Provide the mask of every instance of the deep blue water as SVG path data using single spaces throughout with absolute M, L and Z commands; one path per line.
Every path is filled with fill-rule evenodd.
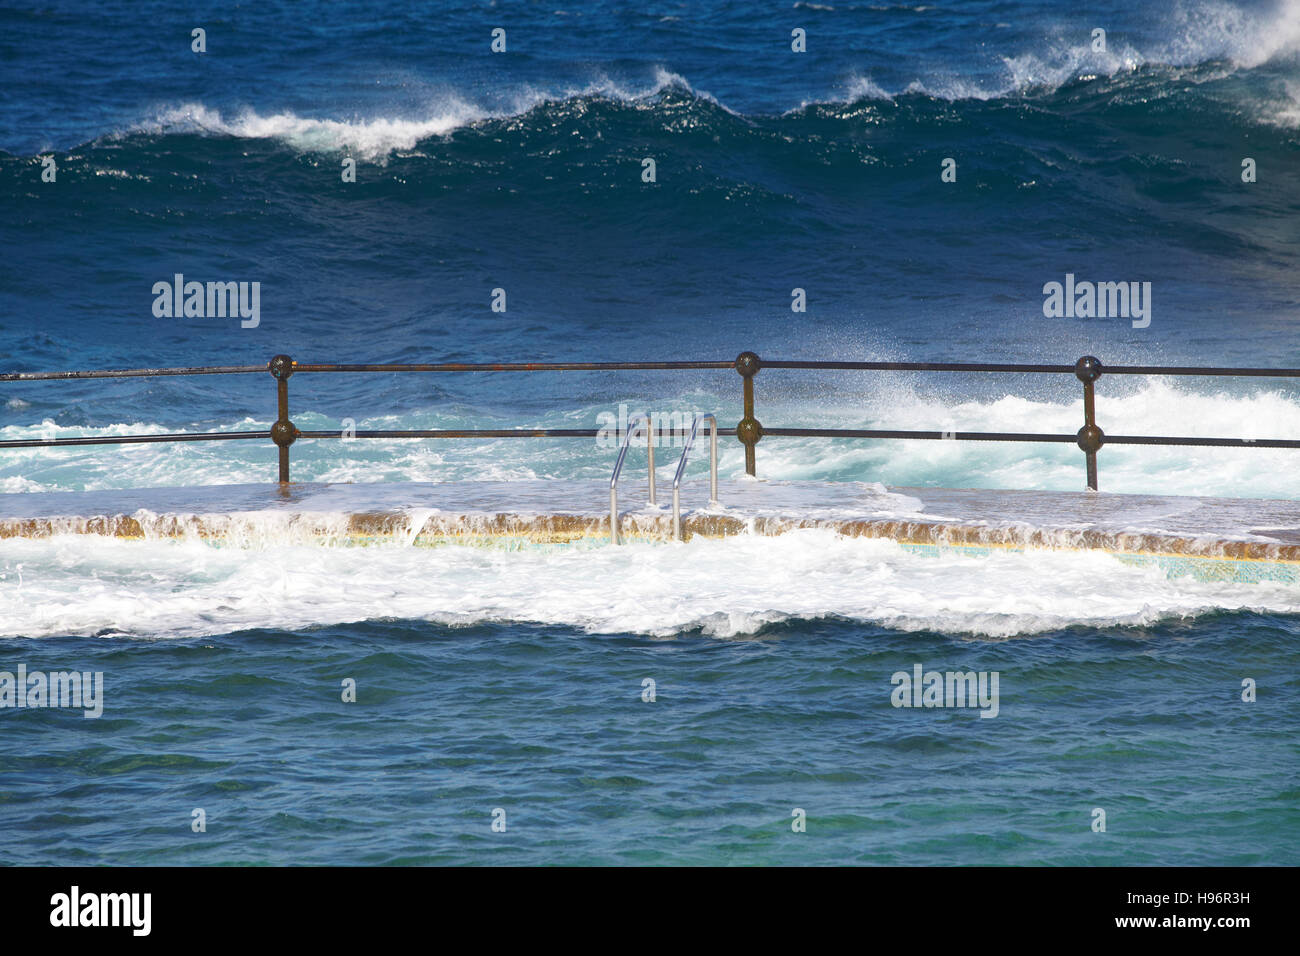
M 729 359 L 745 348 L 770 357 L 1073 362 L 1300 365 L 1300 69 L 1300 3 L 1101 3 L 1086 10 L 1043 2 L 755 4 L 713 0 L 645 5 L 261 3 L 247 5 L 21 2 L 0 8 L 0 370 L 260 363 L 279 352 L 316 362 Z M 294 554 L 263 551 L 248 559 L 300 613 L 300 627 L 228 632 L 197 603 L 182 635 L 132 632 L 132 609 L 191 598 L 190 554 L 0 545 L 0 625 L 0 668 L 104 670 L 109 708 L 98 722 L 55 711 L 0 712 L 0 822 L 3 862 L 490 862 L 1297 863 L 1297 615 L 1271 612 L 1287 600 L 1194 591 L 1141 624 L 1141 588 L 1113 624 L 1037 629 L 1005 642 L 906 626 L 886 596 L 861 620 L 801 612 L 721 638 L 693 623 L 668 639 L 554 610 L 565 602 L 498 567 L 477 586 L 501 591 L 500 605 L 454 627 L 439 617 L 454 596 L 430 595 L 428 613 L 397 620 L 372 589 L 352 617 L 310 612 L 312 588 L 347 588 L 347 580 L 293 578 Z M 294 378 L 294 416 L 301 427 L 585 426 L 623 401 L 739 413 L 738 376 L 719 374 Z M 271 379 L 261 376 L 0 385 L 0 436 L 265 426 L 275 413 Z M 1018 424 L 1006 394 L 1032 399 L 1025 417 L 1074 414 L 1078 383 L 853 376 L 803 378 L 760 375 L 760 416 L 769 423 L 925 427 Z M 935 459 L 929 449 L 765 443 L 759 461 L 769 476 L 991 487 L 1079 488 L 1077 451 L 1006 446 Z M 269 480 L 274 450 L 248 446 L 0 454 L 0 492 Z M 391 443 L 296 447 L 296 476 L 321 480 L 586 477 L 607 473 L 607 454 L 494 445 L 443 450 Z M 1289 384 L 1103 382 L 1100 415 L 1152 427 L 1299 436 L 1300 398 Z M 1290 457 L 1248 450 L 1182 457 L 1106 449 L 1104 489 L 1297 498 Z M 889 674 L 915 664 L 1002 672 L 1002 714 L 892 709 Z M 1043 286 L 1064 278 L 1152 282 L 1152 322 L 1043 317 Z M 261 282 L 261 321 L 155 317 L 152 285 L 179 272 L 191 279 Z M 723 566 L 682 603 L 726 615 L 735 580 Z M 971 586 L 957 570 L 934 583 L 936 606 Z M 774 612 L 819 587 L 813 576 L 771 596 Z M 1011 582 L 1003 599 L 1012 619 L 1036 596 Z M 625 573 L 658 574 L 663 557 L 635 555 Z M 357 704 L 338 701 L 343 677 L 360 682 Z M 208 833 L 189 833 L 192 808 L 208 809 Z M 808 833 L 790 833 L 791 807 L 808 810 Z M 1085 568 L 1071 597 L 1083 608 L 1092 593 Z M 1108 809 L 1108 833 L 1089 830 L 1092 808 Z M 1245 677 L 1261 685 L 1256 704 L 1238 700 Z M 659 700 L 639 701 L 642 678 L 658 680 Z M 190 51 L 192 28 L 207 29 L 207 53 Z M 507 834 L 488 829 L 496 806 L 508 812 Z M 807 53 L 790 51 L 793 28 L 807 30 Z M 490 52 L 493 28 L 507 30 L 507 52 Z M 71 609 L 65 634 L 39 624 Z M 806 290 L 808 312 L 790 311 L 794 288 Z M 356 183 L 341 181 L 343 159 L 357 160 Z

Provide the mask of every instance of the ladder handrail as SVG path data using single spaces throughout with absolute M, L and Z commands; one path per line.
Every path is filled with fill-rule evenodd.
M 611 539 L 614 544 L 621 544 L 618 526 L 617 484 L 631 441 L 641 424 L 645 426 L 648 454 L 648 496 L 649 504 L 656 504 L 654 441 L 651 415 L 639 413 L 629 417 L 627 431 L 624 437 L 613 471 L 610 483 Z
M 710 425 L 710 493 L 709 508 L 718 508 L 717 447 L 718 426 L 715 414 L 708 413 L 695 415 L 677 467 L 673 483 L 673 531 L 675 540 L 682 540 L 680 505 L 680 486 L 685 470 L 690 452 L 697 434 L 700 423 L 706 420 Z

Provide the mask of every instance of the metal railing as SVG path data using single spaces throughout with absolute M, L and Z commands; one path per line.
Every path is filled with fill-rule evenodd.
M 743 352 L 733 361 L 639 362 L 372 364 L 299 364 L 286 355 L 277 355 L 265 365 L 215 366 L 78 371 L 0 373 L 0 383 L 225 374 L 271 374 L 277 383 L 277 419 L 269 430 L 9 440 L 0 441 L 0 449 L 201 441 L 270 440 L 278 447 L 278 481 L 289 482 L 289 449 L 298 439 L 471 438 L 596 438 L 602 429 L 446 429 L 326 431 L 298 429 L 289 417 L 289 379 L 296 373 L 512 373 L 633 370 L 735 370 L 742 378 L 743 416 L 734 429 L 715 429 L 715 435 L 733 435 L 744 445 L 746 473 L 756 475 L 756 445 L 765 438 L 788 437 L 1072 443 L 1085 453 L 1087 490 L 1098 489 L 1097 451 L 1105 445 L 1138 445 L 1300 448 L 1300 440 L 1106 435 L 1096 421 L 1095 384 L 1103 375 L 1145 375 L 1300 378 L 1300 369 L 1160 366 L 1105 366 L 1093 356 L 1084 356 L 1072 365 L 1034 364 L 764 360 L 752 352 Z M 756 418 L 754 380 L 761 369 L 1073 374 L 1083 385 L 1084 422 L 1075 434 L 766 427 Z
M 626 456 L 632 440 L 640 426 L 644 426 L 647 440 L 648 460 L 648 503 L 652 505 L 656 504 L 654 441 L 651 416 L 644 414 L 635 414 L 628 419 L 628 427 L 622 442 L 611 477 L 609 490 L 611 539 L 614 544 L 620 544 L 617 492 L 617 485 Z
M 717 449 L 718 426 L 716 416 L 711 413 L 693 416 L 692 425 L 683 447 L 674 478 L 672 492 L 673 531 L 675 540 L 682 540 L 682 534 L 680 504 L 680 486 L 687 464 L 689 456 L 701 422 L 706 421 L 710 423 L 710 491 L 709 508 L 718 508 Z
M 746 445 L 746 472 L 754 474 L 754 446 L 764 437 L 802 437 L 1075 443 L 1085 454 L 1087 491 L 1098 491 L 1096 452 L 1104 445 L 1139 445 L 1300 448 L 1300 440 L 1282 439 L 1174 437 L 1166 436 L 1107 436 L 1095 421 L 1095 383 L 1103 375 L 1145 375 L 1300 378 L 1300 368 L 1244 368 L 1165 366 L 1104 366 L 1095 356 L 1083 356 L 1073 365 L 978 363 L 865 362 L 761 360 L 756 354 L 747 351 L 736 358 L 735 367 L 744 379 L 744 417 L 736 428 L 737 437 Z M 763 368 L 855 370 L 1073 374 L 1083 385 L 1084 424 L 1074 435 L 1004 432 L 917 431 L 861 429 L 764 428 L 754 417 L 753 377 Z

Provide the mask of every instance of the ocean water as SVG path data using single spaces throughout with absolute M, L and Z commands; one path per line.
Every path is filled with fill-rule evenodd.
M 19 1 L 0 10 L 0 371 L 257 363 L 283 352 L 302 362 L 727 361 L 746 348 L 772 359 L 940 360 L 1300 366 L 1300 2 L 1101 3 L 1084 11 L 1043 3 L 705 3 L 644 4 L 268 3 L 241 6 Z M 616 549 L 322 548 L 271 539 L 229 549 L 182 541 L 0 540 L 0 669 L 103 671 L 104 716 L 57 709 L 0 710 L 0 861 L 11 863 L 1297 863 L 1300 590 L 1191 581 L 1081 553 L 921 557 L 886 543 L 805 534 Z M 594 427 L 622 407 L 740 417 L 740 377 L 731 371 L 449 375 L 295 375 L 291 415 L 300 428 Z M 1075 432 L 1083 420 L 1073 377 L 764 371 L 755 380 L 764 425 Z M 266 428 L 276 415 L 270 375 L 0 384 L 0 439 Z M 759 477 L 920 487 L 1082 489 L 1082 455 L 1072 446 L 766 439 L 758 446 Z M 589 441 L 303 441 L 293 447 L 294 479 L 333 482 L 584 479 L 608 476 L 614 453 Z M 1285 380 L 1102 377 L 1097 420 L 1110 433 L 1300 438 L 1300 390 Z M 0 451 L 0 494 L 272 481 L 276 453 L 268 442 Z M 1098 456 L 1102 491 L 1300 499 L 1293 451 L 1107 447 Z M 999 712 L 891 706 L 892 675 L 915 667 L 999 673 Z M 156 317 L 153 286 L 179 273 L 192 280 L 260 282 L 260 319 Z M 1079 280 L 1151 282 L 1150 319 L 1044 317 L 1044 283 Z M 743 473 L 741 447 L 725 440 L 722 473 Z

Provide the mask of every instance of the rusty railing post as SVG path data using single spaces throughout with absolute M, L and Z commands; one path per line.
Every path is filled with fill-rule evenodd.
M 286 485 L 289 481 L 289 448 L 298 436 L 298 430 L 289 419 L 288 398 L 288 380 L 294 372 L 294 363 L 288 355 L 280 354 L 272 358 L 268 364 L 268 369 L 277 382 L 278 419 L 271 427 L 271 436 L 279 450 L 279 482 Z
M 749 476 L 756 476 L 755 444 L 764 436 L 761 424 L 754 416 L 754 391 L 753 378 L 761 368 L 761 360 L 753 351 L 741 352 L 735 361 L 735 368 L 743 378 L 743 417 L 736 427 L 737 439 L 745 445 L 746 471 Z
M 1102 375 L 1102 365 L 1098 359 L 1090 355 L 1079 358 L 1075 366 L 1075 375 L 1084 385 L 1084 406 L 1085 424 L 1077 432 L 1077 445 L 1084 451 L 1086 458 L 1087 481 L 1086 490 L 1098 491 L 1097 463 L 1096 453 L 1104 442 L 1104 433 L 1095 423 L 1095 409 L 1094 382 Z

